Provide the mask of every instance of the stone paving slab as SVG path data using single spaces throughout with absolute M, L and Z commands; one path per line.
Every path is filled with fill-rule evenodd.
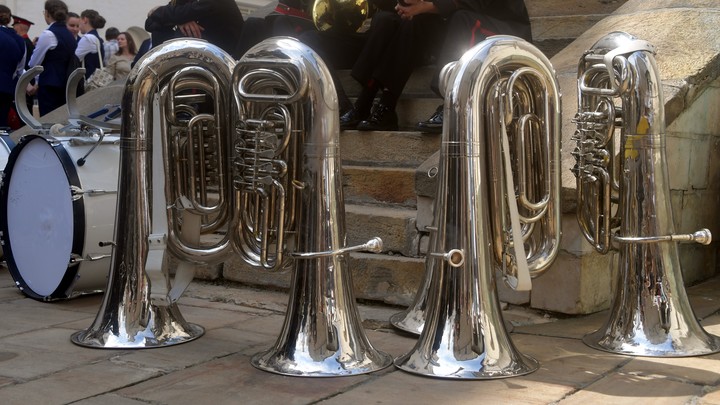
M 702 394 L 703 386 L 661 378 L 621 373 L 615 373 L 558 402 L 563 405 L 577 404 L 588 405 L 605 405 L 610 404 L 619 405 L 626 404 L 631 405 L 644 404 L 663 405 L 690 404 L 693 398 Z
M 506 323 L 513 326 L 512 339 L 518 351 L 539 360 L 541 369 L 529 375 L 489 381 L 456 381 L 423 377 L 403 372 L 392 367 L 367 375 L 337 378 L 300 378 L 277 375 L 255 369 L 249 362 L 252 356 L 272 346 L 284 324 L 287 293 L 280 291 L 265 291 L 238 285 L 194 282 L 180 301 L 180 311 L 187 320 L 205 327 L 206 333 L 197 340 L 176 346 L 144 350 L 98 350 L 75 346 L 69 340 L 71 334 L 90 325 L 100 305 L 101 296 L 90 296 L 62 302 L 44 303 L 25 298 L 17 292 L 6 292 L 0 303 L 0 404 L 82 404 L 86 405 L 191 404 L 203 403 L 222 404 L 420 404 L 433 403 L 476 404 L 480 402 L 496 404 L 657 404 L 720 404 L 720 354 L 699 357 L 663 359 L 622 356 L 590 349 L 580 340 L 583 335 L 596 329 L 607 319 L 607 311 L 585 316 L 559 318 L 514 306 L 505 308 Z M 417 340 L 414 336 L 394 330 L 386 320 L 400 309 L 396 307 L 358 305 L 368 338 L 376 349 L 397 357 L 413 349 Z M 693 306 L 702 306 L 702 325 L 711 333 L 720 334 L 720 276 L 687 290 Z M 8 273 L 0 268 L 0 290 L 12 285 Z

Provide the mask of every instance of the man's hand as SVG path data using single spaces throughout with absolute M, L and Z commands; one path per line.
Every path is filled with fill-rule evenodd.
M 177 26 L 180 31 L 186 36 L 196 38 L 202 38 L 202 32 L 205 29 L 195 21 L 191 21 Z
M 38 85 L 37 84 L 33 85 L 34 84 L 28 84 L 26 88 L 26 94 L 29 96 L 33 96 L 37 93 L 38 87 Z
M 428 1 L 418 0 L 403 0 L 402 3 L 398 3 L 395 7 L 396 11 L 400 17 L 407 20 L 411 20 L 415 15 L 427 13 L 437 13 L 437 10 L 432 2 Z

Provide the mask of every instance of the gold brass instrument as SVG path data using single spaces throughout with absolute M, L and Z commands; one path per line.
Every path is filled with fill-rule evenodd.
M 370 8 L 367 0 L 315 0 L 312 6 L 311 12 L 314 24 L 319 31 L 325 31 L 341 33 L 354 33 L 361 27 L 366 19 L 369 18 Z
M 519 38 L 508 36 L 493 36 L 466 52 L 459 61 L 444 70 L 441 80 L 445 88 L 444 124 L 442 137 L 432 232 L 426 266 L 430 278 L 424 326 L 413 350 L 395 360 L 395 365 L 405 371 L 434 377 L 464 379 L 492 379 L 528 374 L 538 368 L 537 361 L 517 351 L 505 329 L 495 286 L 496 269 L 502 269 L 506 282 L 516 289 L 530 289 L 529 279 L 545 271 L 557 255 L 560 235 L 560 93 L 553 69 L 548 59 L 534 46 Z
M 251 49 L 239 60 L 234 72 L 232 86 L 239 115 L 234 142 L 234 185 L 238 202 L 233 244 L 244 260 L 253 265 L 271 269 L 293 266 L 290 298 L 283 330 L 272 348 L 253 357 L 252 364 L 259 369 L 286 375 L 316 377 L 355 375 L 379 370 L 392 364 L 391 356 L 374 349 L 365 335 L 353 296 L 351 276 L 347 263 L 347 253 L 358 250 L 382 251 L 382 240 L 376 238 L 361 246 L 346 247 L 345 218 L 339 143 L 339 120 L 337 98 L 328 68 L 310 48 L 291 38 L 275 37 L 262 42 Z
M 608 321 L 602 328 L 584 337 L 583 341 L 591 347 L 615 353 L 641 356 L 676 357 L 703 355 L 720 351 L 720 338 L 709 334 L 698 323 L 686 296 L 676 242 L 693 241 L 709 245 L 712 236 L 707 229 L 684 235 L 675 234 L 666 161 L 664 102 L 662 97 L 661 80 L 654 58 L 655 47 L 624 32 L 613 32 L 601 39 L 581 57 L 578 70 L 578 112 L 575 118 L 577 124 L 574 174 L 577 180 L 578 222 L 587 240 L 601 253 L 618 249 L 618 267 L 615 294 Z
M 114 242 L 108 286 L 98 315 L 90 328 L 73 334 L 72 341 L 79 345 L 98 348 L 148 348 L 184 343 L 203 335 L 203 327 L 185 322 L 175 302 L 192 279 L 194 267 L 190 263 L 208 263 L 224 259 L 231 252 L 230 235 L 215 243 L 201 242 L 200 233 L 214 230 L 227 223 L 233 213 L 230 178 L 224 171 L 228 158 L 232 112 L 229 108 L 231 76 L 236 61 L 220 49 L 204 41 L 179 39 L 167 42 L 153 49 L 139 62 L 128 78 L 122 100 L 119 180 Z M 166 250 L 181 259 L 171 288 Z

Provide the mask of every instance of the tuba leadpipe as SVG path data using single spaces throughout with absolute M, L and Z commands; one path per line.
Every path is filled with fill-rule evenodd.
M 441 75 L 445 91 L 444 122 L 431 238 L 426 263 L 426 277 L 430 279 L 427 294 L 424 325 L 414 349 L 395 360 L 395 365 L 405 371 L 428 376 L 458 379 L 488 379 L 509 377 L 531 373 L 539 367 L 537 361 L 517 351 L 505 328 L 495 285 L 496 269 L 502 269 L 504 280 L 515 289 L 529 289 L 529 279 L 545 272 L 558 253 L 560 232 L 559 191 L 560 183 L 560 93 L 553 69 L 548 59 L 534 46 L 519 38 L 508 36 L 492 36 L 468 51 Z
M 231 74 L 236 62 L 219 48 L 204 41 L 183 39 L 166 42 L 150 51 L 134 68 L 127 80 L 122 99 L 122 107 L 118 195 L 113 251 L 107 289 L 97 316 L 90 328 L 73 334 L 72 341 L 79 345 L 98 348 L 142 348 L 166 346 L 186 342 L 200 337 L 204 332 L 203 327 L 185 322 L 175 302 L 192 279 L 194 267 L 191 263 L 207 263 L 220 261 L 232 251 L 229 235 L 217 242 L 204 244 L 199 236 L 203 228 L 216 229 L 219 225 L 212 223 L 217 218 L 229 218 L 234 210 L 231 203 L 229 176 L 211 176 L 204 170 L 208 163 L 200 160 L 204 157 L 219 160 L 214 164 L 227 165 L 224 151 L 229 150 L 232 113 L 229 109 Z M 172 289 L 169 278 L 167 251 L 180 259 Z M 228 213 L 219 213 L 208 205 L 209 198 L 220 201 L 220 206 Z M 183 169 L 174 163 L 178 159 L 186 162 Z M 215 193 L 207 191 L 208 182 L 215 188 Z M 218 190 L 228 195 L 217 196 Z
M 351 275 L 347 261 L 349 252 L 361 250 L 382 251 L 382 242 L 378 237 L 358 246 L 346 247 L 345 217 L 341 169 L 337 96 L 327 67 L 311 49 L 293 38 L 277 37 L 266 40 L 249 50 L 238 62 L 233 75 L 232 85 L 238 117 L 233 143 L 234 186 L 238 202 L 233 229 L 233 245 L 248 264 L 269 269 L 293 268 L 290 295 L 284 326 L 274 346 L 252 358 L 252 365 L 265 371 L 291 376 L 324 377 L 356 375 L 379 370 L 393 364 L 390 356 L 375 349 L 366 337 L 353 295 Z
M 575 118 L 577 129 L 573 137 L 577 144 L 573 154 L 577 162 L 573 169 L 577 182 L 577 219 L 585 238 L 601 253 L 617 250 L 617 275 L 615 293 L 608 320 L 602 328 L 584 337 L 583 341 L 590 347 L 619 354 L 660 357 L 678 357 L 702 355 L 720 351 L 720 338 L 707 333 L 698 322 L 691 308 L 684 288 L 677 247 L 678 242 L 711 243 L 711 234 L 706 228 L 685 236 L 675 234 L 666 161 L 665 118 L 660 76 L 655 61 L 655 47 L 624 32 L 613 32 L 602 38 L 580 58 L 578 70 L 578 111 Z

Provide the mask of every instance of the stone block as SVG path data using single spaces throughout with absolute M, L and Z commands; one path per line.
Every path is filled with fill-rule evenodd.
M 343 189 L 346 202 L 351 203 L 374 204 L 393 204 L 397 206 L 415 207 L 416 201 L 414 178 L 414 169 L 406 168 L 394 168 L 363 166 L 343 166 Z
M 707 169 L 708 177 L 708 190 L 720 190 L 720 137 L 712 137 L 708 146 L 710 158 L 708 160 L 708 165 Z
M 715 275 L 717 268 L 717 250 L 718 243 L 714 243 L 709 246 L 705 246 L 694 243 L 689 243 L 685 244 L 679 244 L 678 249 L 678 253 L 680 261 L 680 265 L 683 277 L 683 282 L 686 287 L 707 279 Z
M 697 134 L 720 136 L 720 123 L 717 119 L 717 115 L 709 112 L 714 111 L 720 111 L 720 80 L 716 80 L 700 93 L 694 103 L 682 112 L 668 127 L 668 131 Z
M 349 262 L 352 273 L 355 294 L 356 298 L 375 301 L 379 301 L 389 304 L 407 306 L 411 304 L 422 281 L 425 273 L 424 258 L 410 258 L 398 256 L 375 255 L 364 253 L 352 253 Z
M 609 306 L 611 299 L 611 254 L 603 255 L 596 253 L 585 254 L 580 257 L 561 251 L 553 265 L 541 276 L 533 280 L 533 286 L 530 303 L 532 308 L 568 314 L 586 314 L 595 312 L 605 309 Z
M 408 209 L 373 206 L 365 206 L 350 204 L 346 206 L 346 222 L 348 246 L 362 244 L 375 237 L 380 237 L 383 241 L 383 251 L 398 253 L 405 256 L 417 256 L 419 235 L 416 224 L 416 210 Z
M 387 132 L 375 131 L 360 134 L 356 131 L 341 131 L 340 136 L 341 152 L 343 164 L 348 164 L 374 166 L 410 167 L 415 168 L 431 155 L 436 152 L 439 146 L 440 137 L 432 137 L 424 136 L 416 132 L 407 132 L 399 131 Z
M 432 226 L 433 224 L 434 215 L 433 211 L 434 205 L 434 198 L 425 196 L 418 196 L 417 209 L 417 216 L 416 223 L 418 231 L 423 233 L 427 232 L 426 228 Z
M 498 295 L 498 299 L 503 302 L 515 305 L 525 305 L 529 304 L 531 291 L 517 291 L 513 289 L 506 284 L 503 279 L 502 274 L 498 274 L 496 278 L 496 290 Z
M 223 278 L 233 281 L 251 285 L 264 286 L 273 288 L 288 289 L 290 284 L 291 270 L 275 271 L 267 271 L 248 264 L 237 255 L 234 255 L 223 263 L 222 272 Z
M 704 137 L 700 139 L 690 139 L 689 177 L 688 188 L 691 189 L 706 189 L 708 186 L 708 170 L 710 154 L 710 146 L 712 138 Z
M 417 167 L 415 178 L 415 186 L 418 197 L 423 196 L 434 198 L 437 191 L 437 180 L 440 152 L 438 150 Z
M 669 177 L 669 187 L 673 190 L 688 190 L 691 155 L 691 146 L 687 138 L 681 138 L 673 136 L 666 136 L 666 152 L 667 160 L 665 164 L 667 164 Z M 657 164 L 663 164 L 661 161 Z
M 397 255 L 391 255 L 360 253 L 353 253 L 349 255 L 347 268 L 351 271 L 355 297 L 359 299 L 383 302 L 394 305 L 409 305 L 412 301 L 424 274 L 424 258 L 410 258 Z M 292 271 L 272 272 L 259 269 L 248 265 L 238 258 L 233 258 L 225 262 L 223 277 L 229 280 L 251 285 L 285 289 L 290 287 Z

